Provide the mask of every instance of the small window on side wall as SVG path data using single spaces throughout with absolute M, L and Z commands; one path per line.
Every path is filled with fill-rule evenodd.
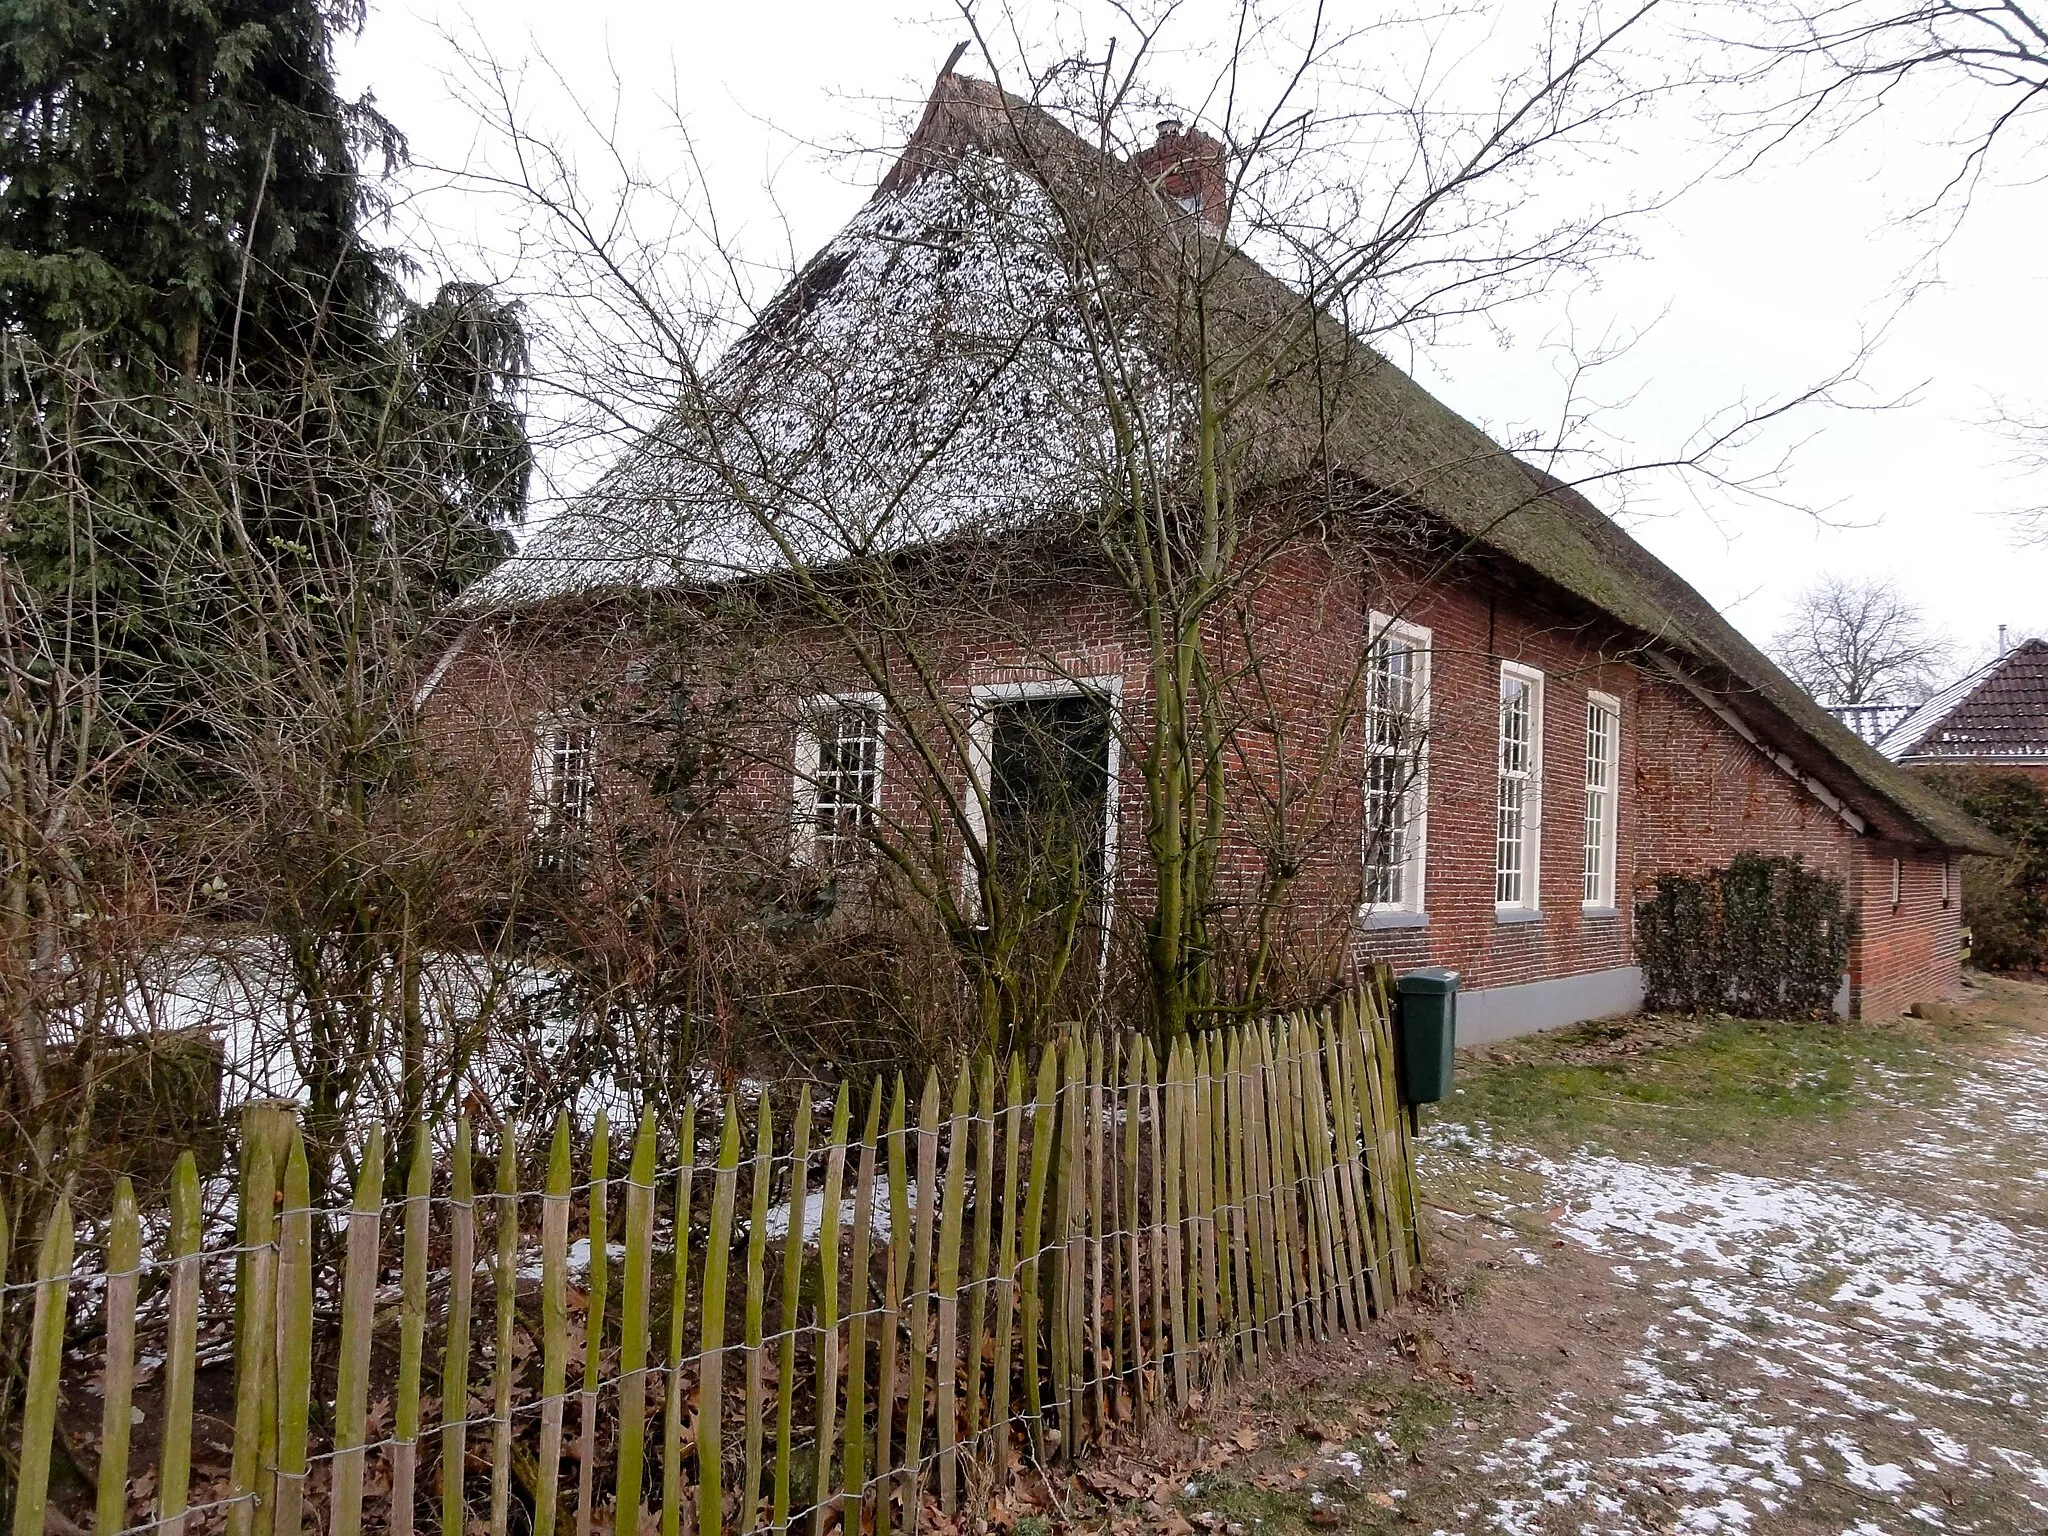
M 883 747 L 883 710 L 879 695 L 822 696 L 806 703 L 799 723 L 796 748 L 794 855 L 800 861 L 834 869 L 864 860 L 872 850 L 880 799 Z
M 589 832 L 595 789 L 595 727 L 587 720 L 573 715 L 545 716 L 536 726 L 532 771 L 531 823 L 534 835 L 534 864 L 541 870 L 569 869 L 578 862 Z

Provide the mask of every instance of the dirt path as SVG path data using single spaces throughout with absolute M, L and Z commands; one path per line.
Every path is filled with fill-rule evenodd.
M 1676 1164 L 1599 1154 L 1553 1157 L 1490 1142 L 1483 1127 L 1438 1139 L 1432 1172 L 1453 1174 L 1503 1216 L 1526 1210 L 1533 1174 L 1555 1239 L 1605 1267 L 1613 1282 L 1610 1317 L 1586 1313 L 1601 1341 L 1589 1380 L 1558 1373 L 1540 1424 L 1444 1437 L 1436 1455 L 1468 1466 L 1475 1479 L 1436 1521 L 1442 1530 L 1765 1531 L 2048 1530 L 2048 1005 L 2032 1030 L 2017 1030 L 1971 1062 L 1917 1115 L 1871 1109 L 1760 1157 L 1752 1146 Z M 1505 1264 L 1543 1270 L 1554 1253 L 1515 1227 L 1472 1217 L 1466 1245 L 1497 1246 Z
M 1570 1150 L 1478 1117 L 1430 1129 L 1425 1162 L 1447 1304 L 1392 1331 L 1387 1347 L 1359 1346 L 1266 1385 L 1246 1407 L 1246 1422 L 1263 1428 L 1260 1453 L 1221 1470 L 1181 1503 L 1197 1524 L 1262 1536 L 1297 1524 L 1447 1533 L 1656 1532 L 2048 1532 L 2048 990 L 1992 985 L 1924 1071 L 1881 1058 L 1860 1064 L 1857 1096 L 1840 1111 L 1661 1150 L 1652 1136 L 1618 1150 Z M 1341 1413 L 1366 1403 L 1378 1414 L 1363 1434 L 1343 1432 Z

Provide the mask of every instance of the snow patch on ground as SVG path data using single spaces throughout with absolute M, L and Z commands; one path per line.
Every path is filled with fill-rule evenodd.
M 1616 1277 L 1657 1297 L 1660 1319 L 1627 1348 L 1620 1400 L 1600 1404 L 1566 1396 L 1553 1403 L 1540 1429 L 1496 1447 L 1479 1465 L 1489 1479 L 1524 1489 L 1472 1510 L 1467 1529 L 1517 1533 L 1570 1529 L 1601 1533 L 1766 1531 L 1794 1499 L 1808 1512 L 1858 1504 L 1853 1533 L 2006 1528 L 1975 1520 L 1948 1490 L 1995 1478 L 2006 1498 L 2048 1517 L 2048 1469 L 2039 1457 L 2048 1402 L 2048 1224 L 1996 1214 L 1986 1192 L 2025 1196 L 2048 1179 L 2048 1041 L 1968 1073 L 1913 1140 L 1803 1179 L 1758 1177 L 1705 1167 L 1667 1167 L 1591 1153 L 1558 1162 L 1447 1127 L 1438 1152 L 1538 1173 L 1559 1235 L 1614 1262 Z

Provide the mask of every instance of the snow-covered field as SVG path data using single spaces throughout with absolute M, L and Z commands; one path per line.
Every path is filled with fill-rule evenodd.
M 1625 1293 L 1647 1302 L 1613 1338 L 1619 1388 L 1552 1401 L 1541 1428 L 1484 1450 L 1473 1467 L 1488 1495 L 1457 1508 L 1460 1531 L 1707 1532 L 2048 1530 L 2048 1039 L 2021 1037 L 2008 1057 L 1974 1067 L 1905 1141 L 1839 1153 L 1821 1139 L 1806 1170 L 1764 1177 L 1705 1166 L 1664 1166 L 1590 1154 L 1559 1161 L 1469 1138 L 1451 1154 L 1466 1164 L 1539 1174 L 1555 1233 L 1608 1263 Z M 1493 1233 L 1509 1263 L 1542 1264 L 1542 1255 L 1505 1228 Z

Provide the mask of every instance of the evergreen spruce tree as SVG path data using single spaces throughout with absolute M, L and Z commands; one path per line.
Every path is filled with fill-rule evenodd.
M 375 544 L 390 587 L 377 598 L 419 607 L 460 587 L 503 554 L 525 496 L 529 457 L 515 399 L 524 355 L 516 314 L 473 285 L 454 285 L 425 307 L 405 301 L 398 259 L 366 238 L 378 205 L 367 163 L 401 156 L 401 138 L 368 104 L 343 101 L 333 76 L 333 39 L 363 20 L 358 0 L 0 0 L 0 391 L 10 464 L 0 545 L 122 720 L 173 734 L 206 710 L 207 677 L 224 642 L 240 641 L 275 606 L 334 600 L 334 574 Z
M 460 838 L 435 839 L 407 803 L 424 772 L 411 702 L 426 628 L 437 607 L 502 556 L 526 498 L 530 459 L 519 404 L 526 353 L 518 312 L 478 285 L 451 283 L 426 304 L 407 299 L 404 263 L 375 243 L 379 177 L 404 149 L 369 105 L 342 100 L 333 72 L 334 39 L 362 22 L 361 0 L 0 0 L 0 684 L 0 1021 L 0 1198 L 22 1231 L 90 1145 L 91 1100 L 39 1066 L 61 1046 L 70 1083 L 86 1083 L 103 1034 L 91 1006 L 136 985 L 147 949 L 209 926 L 266 932 L 297 996 L 278 1020 L 308 1088 L 308 1131 L 328 1149 L 402 1035 L 407 1124 L 423 1110 L 421 957 Z M 0 1411 L 17 1364 L 0 1354 Z

